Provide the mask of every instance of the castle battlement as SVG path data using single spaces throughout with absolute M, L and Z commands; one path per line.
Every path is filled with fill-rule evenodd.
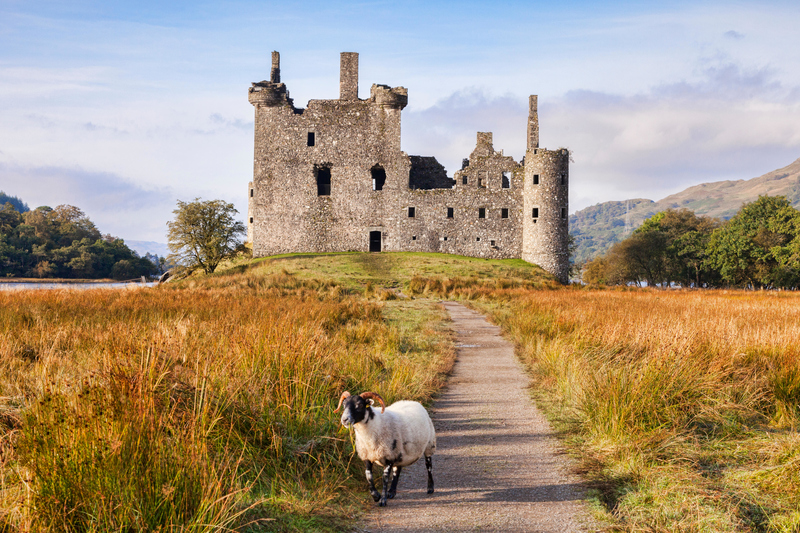
M 491 132 L 478 132 L 475 148 L 452 179 L 433 156 L 408 155 L 400 150 L 401 112 L 408 102 L 408 89 L 373 83 L 368 100 L 358 98 L 358 53 L 341 53 L 339 100 L 311 100 L 305 109 L 296 109 L 280 76 L 280 55 L 273 51 L 270 80 L 251 84 L 247 98 L 255 108 L 254 176 L 249 186 L 248 233 L 256 257 L 295 252 L 384 251 L 427 251 L 491 258 L 520 258 L 538 264 L 566 282 L 568 273 L 568 193 L 569 155 L 567 150 L 539 149 L 538 98 L 530 96 L 526 154 L 522 163 L 494 149 Z

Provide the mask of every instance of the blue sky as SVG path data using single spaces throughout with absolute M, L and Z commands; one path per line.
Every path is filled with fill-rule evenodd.
M 494 146 L 519 159 L 523 156 L 528 94 L 539 94 L 542 147 L 570 147 L 574 160 L 571 170 L 571 211 L 603 201 L 642 197 L 656 200 L 696 183 L 728 179 L 749 179 L 793 162 L 800 154 L 800 6 L 792 2 L 518 2 L 436 1 L 335 3 L 331 2 L 133 2 L 0 0 L 0 189 L 35 206 L 67 203 L 81 207 L 101 230 L 130 240 L 163 241 L 177 199 L 218 198 L 233 202 L 245 217 L 247 184 L 252 175 L 253 109 L 246 100 L 249 83 L 269 77 L 270 51 L 281 51 L 282 78 L 299 107 L 310 99 L 338 97 L 339 52 L 360 52 L 360 96 L 367 96 L 372 82 L 409 88 L 409 104 L 403 113 L 402 149 L 410 154 L 435 155 L 451 174 L 474 147 L 476 131 L 494 131 Z

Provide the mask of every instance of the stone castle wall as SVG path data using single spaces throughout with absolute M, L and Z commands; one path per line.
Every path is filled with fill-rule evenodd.
M 548 175 L 568 172 L 568 159 L 555 152 L 529 149 L 533 143 L 538 147 L 538 119 L 536 97 L 532 97 L 528 131 L 529 150 L 524 166 L 492 148 L 492 133 L 478 133 L 476 148 L 451 180 L 433 157 L 409 156 L 400 148 L 401 111 L 407 103 L 407 90 L 374 84 L 367 99 L 358 99 L 358 54 L 341 54 L 340 100 L 311 100 L 305 109 L 297 109 L 280 79 L 279 56 L 274 52 L 270 81 L 254 83 L 249 92 L 249 100 L 256 108 L 255 127 L 254 177 L 248 188 L 248 233 L 255 257 L 294 252 L 367 251 L 371 250 L 439 252 L 490 258 L 520 257 L 538 264 L 565 281 L 566 242 L 560 235 L 567 221 L 551 219 L 567 205 L 566 181 L 533 189 L 529 184 L 529 168 Z M 540 206 L 540 220 L 530 223 L 531 201 Z

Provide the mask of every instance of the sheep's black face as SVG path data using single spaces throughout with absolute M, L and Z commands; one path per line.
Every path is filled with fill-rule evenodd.
M 343 411 L 341 418 L 341 422 L 343 426 L 348 427 L 364 420 L 372 418 L 373 414 L 368 401 L 357 395 L 352 395 L 345 399 L 342 405 Z

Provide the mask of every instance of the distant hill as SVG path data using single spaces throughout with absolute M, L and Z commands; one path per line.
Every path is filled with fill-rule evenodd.
M 654 214 L 667 209 L 687 208 L 700 215 L 729 219 L 746 203 L 756 200 L 759 195 L 785 195 L 794 206 L 800 208 L 800 158 L 787 166 L 750 180 L 721 181 L 696 185 L 656 202 L 645 199 L 606 202 L 580 210 L 570 217 L 570 233 L 574 236 L 577 247 L 575 261 L 581 262 L 603 253 Z

